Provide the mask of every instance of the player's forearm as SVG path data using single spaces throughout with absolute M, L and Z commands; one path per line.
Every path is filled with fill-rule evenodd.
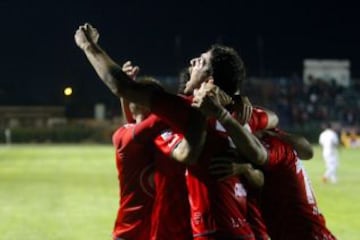
M 116 96 L 125 98 L 129 101 L 144 105 L 145 106 L 149 106 L 150 102 L 150 92 L 145 88 L 136 83 L 132 80 L 122 71 L 121 67 L 110 58 L 105 51 L 101 49 L 98 45 L 94 43 L 90 43 L 84 50 L 86 56 L 100 78 L 106 85 Z
M 253 168 L 251 164 L 247 163 L 233 163 L 234 165 L 234 175 L 239 175 L 243 176 L 252 187 L 257 188 L 261 188 L 264 184 L 264 175 L 260 170 L 256 169 Z
M 204 146 L 207 133 L 206 130 L 206 119 L 203 115 L 199 114 L 197 114 L 192 117 L 195 118 L 191 120 L 191 125 L 187 130 L 184 136 L 187 140 L 189 144 L 190 150 L 189 155 L 187 159 L 187 163 L 191 164 L 196 163 L 199 158 Z
M 312 145 L 307 141 L 307 139 L 301 136 L 296 135 L 287 133 L 280 133 L 282 134 L 278 134 L 279 138 L 293 146 L 294 150 L 296 151 L 299 158 L 303 160 L 308 160 L 312 158 L 314 153 Z
M 172 157 L 176 160 L 183 163 L 190 164 L 196 163 L 200 156 L 202 152 L 204 145 L 206 137 L 207 132 L 206 131 L 206 120 L 203 116 L 199 114 L 200 115 L 194 115 L 190 121 L 190 125 L 184 134 L 184 138 L 176 147 L 173 152 Z
M 84 52 L 87 58 L 100 78 L 115 95 L 119 96 L 119 87 L 117 82 L 112 73 L 116 68 L 121 69 L 106 53 L 106 52 L 101 49 L 97 44 L 93 43 L 89 43 L 86 48 L 83 49 Z
M 195 144 L 190 141 L 190 142 L 185 138 L 178 144 L 172 153 L 172 158 L 177 161 L 183 163 L 187 164 L 191 164 L 196 163 L 199 158 L 202 151 L 205 140 L 206 132 L 205 132 L 203 136 L 202 136 L 197 140 L 199 144 Z
M 261 188 L 264 184 L 264 175 L 261 171 L 257 169 L 249 168 L 245 173 L 244 175 L 251 186 L 255 188 Z
M 255 164 L 262 165 L 266 162 L 267 157 L 267 153 L 265 149 L 259 140 L 252 134 L 246 129 L 242 126 L 224 109 L 219 116 L 218 114 L 218 119 L 227 131 L 234 143 L 238 151 L 250 161 Z

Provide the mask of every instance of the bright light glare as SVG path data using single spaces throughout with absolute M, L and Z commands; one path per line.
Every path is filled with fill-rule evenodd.
M 73 90 L 72 89 L 71 87 L 66 87 L 64 90 L 64 94 L 65 96 L 69 96 L 72 95 Z

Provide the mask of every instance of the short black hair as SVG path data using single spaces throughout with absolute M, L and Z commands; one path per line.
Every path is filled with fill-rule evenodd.
M 180 71 L 179 76 L 179 80 L 178 93 L 179 93 L 183 94 L 184 92 L 185 86 L 186 88 L 186 83 L 189 81 L 190 77 L 190 73 L 188 68 L 184 68 Z
M 153 86 L 155 88 L 161 91 L 164 91 L 164 89 L 160 81 L 156 79 L 155 78 L 150 76 L 145 75 L 143 76 L 138 77 L 135 81 L 143 85 Z
M 214 79 L 215 84 L 221 88 L 225 92 L 231 96 L 236 92 L 239 92 L 245 79 L 246 73 L 244 62 L 236 51 L 236 50 L 230 47 L 216 44 L 216 45 L 211 46 L 210 50 L 211 54 L 210 64 L 211 66 L 211 73 Z

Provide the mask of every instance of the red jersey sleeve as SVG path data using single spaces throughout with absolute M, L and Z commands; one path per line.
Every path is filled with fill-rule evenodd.
M 151 111 L 158 116 L 176 132 L 185 133 L 190 123 L 190 117 L 194 114 L 202 114 L 194 108 L 192 108 L 190 104 L 191 98 L 187 98 L 176 95 L 171 94 L 164 91 L 160 92 L 160 91 L 152 97 L 151 101 Z
M 167 129 L 163 131 L 162 130 L 161 134 L 156 137 L 154 142 L 158 150 L 164 154 L 165 156 L 170 157 L 172 152 L 175 148 L 181 141 L 183 139 L 183 135 L 181 134 L 172 132 L 170 129 Z
M 249 121 L 250 129 L 251 127 L 252 132 L 255 132 L 260 130 L 265 129 L 268 123 L 268 118 L 267 113 L 263 110 L 259 108 L 255 108 L 254 106 L 253 110 L 252 115 Z
M 122 135 L 124 131 L 123 129 L 125 126 L 124 124 L 124 126 L 118 129 L 113 133 L 112 137 L 112 141 L 115 148 L 118 146 Z
M 133 129 L 133 139 L 137 142 L 141 142 L 139 143 L 145 142 L 149 142 L 149 138 L 153 138 L 157 136 L 160 132 L 168 127 L 160 118 L 153 114 L 151 114 L 144 120 L 138 124 L 137 123 Z
M 287 144 L 274 137 L 268 137 L 263 143 L 263 144 L 267 150 L 268 154 L 268 159 L 267 168 L 272 168 L 277 166 L 280 164 L 285 164 L 285 163 L 288 159 L 292 159 L 293 155 L 295 155 L 295 154 L 291 147 Z

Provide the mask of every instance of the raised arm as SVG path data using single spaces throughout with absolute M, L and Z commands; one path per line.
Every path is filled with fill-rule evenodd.
M 110 58 L 107 54 L 97 43 L 99 36 L 98 31 L 89 24 L 85 24 L 76 31 L 75 37 L 75 41 L 78 47 L 82 50 L 100 78 L 115 95 L 128 101 L 142 105 L 149 108 L 151 112 L 157 115 L 175 131 L 182 133 L 185 139 L 179 146 L 174 155 L 179 161 L 188 162 L 194 162 L 200 154 L 206 136 L 204 118 L 200 112 L 192 108 L 188 102 L 178 96 L 167 93 L 149 85 L 137 83 L 130 78 L 127 74 L 123 72 L 121 67 Z
M 184 116 L 187 118 L 187 131 L 185 132 L 183 140 L 178 144 L 172 152 L 172 158 L 180 162 L 188 164 L 196 163 L 199 157 L 202 152 L 206 137 L 206 125 L 207 127 L 206 117 L 197 110 L 193 113 L 194 108 L 190 107 L 190 98 L 187 98 L 188 104 L 185 108 L 182 109 L 181 104 L 172 106 L 172 109 L 169 109 L 166 111 L 173 112 L 173 118 L 177 121 L 181 123 Z M 205 67 L 204 62 L 200 61 L 196 61 L 193 66 L 191 73 L 191 78 L 194 79 L 202 78 L 204 71 Z M 177 117 L 176 115 L 180 113 Z
M 136 78 L 140 69 L 138 66 L 133 66 L 131 62 L 132 61 L 127 61 L 123 64 L 122 69 L 122 71 L 128 75 L 131 79 L 135 81 Z M 133 122 L 135 122 L 129 108 L 129 101 L 121 97 L 120 100 L 122 111 L 122 113 L 124 117 L 128 123 Z
M 111 91 L 114 94 L 119 97 L 123 97 L 129 101 L 148 107 L 151 107 L 151 98 L 154 93 L 154 91 L 152 87 L 139 84 L 135 82 L 124 73 L 119 65 L 111 59 L 103 49 L 97 44 L 97 40 L 99 37 L 97 30 L 89 24 L 84 25 L 79 27 L 75 35 L 75 41 L 78 47 L 82 50 L 100 78 L 107 86 Z

